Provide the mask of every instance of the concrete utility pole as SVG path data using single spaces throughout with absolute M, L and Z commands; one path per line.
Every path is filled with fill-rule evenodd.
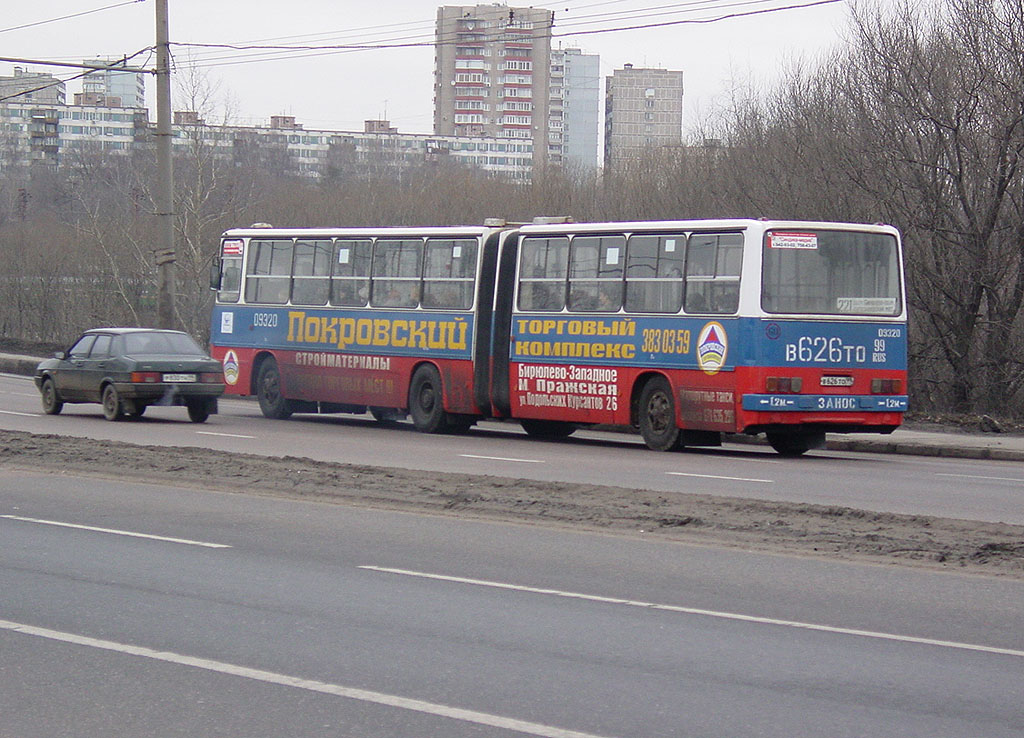
M 175 263 L 176 257 L 174 238 L 174 206 L 172 144 L 168 0 L 156 0 L 156 62 L 157 118 L 156 138 L 157 146 L 157 180 L 156 193 L 157 239 L 153 249 L 157 268 L 157 313 L 158 327 L 167 329 L 177 328 Z

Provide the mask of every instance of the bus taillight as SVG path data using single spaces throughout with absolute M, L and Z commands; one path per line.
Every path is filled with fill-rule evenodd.
M 871 392 L 874 394 L 902 394 L 902 380 L 893 378 L 873 378 L 871 384 Z
M 799 393 L 802 389 L 802 377 L 773 377 L 769 376 L 766 381 L 766 391 L 770 393 Z

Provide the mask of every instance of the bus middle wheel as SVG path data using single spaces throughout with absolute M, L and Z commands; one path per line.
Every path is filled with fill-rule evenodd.
M 638 422 L 641 434 L 646 445 L 653 450 L 662 451 L 671 451 L 682 447 L 683 436 L 676 423 L 676 409 L 671 386 L 665 378 L 659 376 L 653 378 L 646 383 L 640 397 Z
M 443 407 L 443 387 L 440 374 L 434 365 L 424 364 L 416 370 L 411 381 L 409 397 L 409 410 L 414 426 L 418 431 L 428 433 L 441 433 L 448 429 L 448 417 Z

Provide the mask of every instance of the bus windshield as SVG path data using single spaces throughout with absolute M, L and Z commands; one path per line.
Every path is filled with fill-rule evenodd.
M 863 232 L 812 230 L 769 230 L 764 239 L 761 305 L 768 313 L 791 313 L 821 315 L 862 315 L 897 316 L 902 312 L 899 257 L 896 240 L 892 235 Z

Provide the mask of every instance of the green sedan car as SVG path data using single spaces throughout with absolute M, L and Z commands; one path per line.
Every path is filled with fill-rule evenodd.
M 149 405 L 185 406 L 191 421 L 201 423 L 217 411 L 217 399 L 225 390 L 221 364 L 213 359 L 187 334 L 179 331 L 133 328 L 100 328 L 87 331 L 66 351 L 61 351 L 37 365 L 34 380 L 41 393 L 44 413 L 59 414 L 65 403 L 101 403 L 105 419 L 113 421 L 141 417 Z

